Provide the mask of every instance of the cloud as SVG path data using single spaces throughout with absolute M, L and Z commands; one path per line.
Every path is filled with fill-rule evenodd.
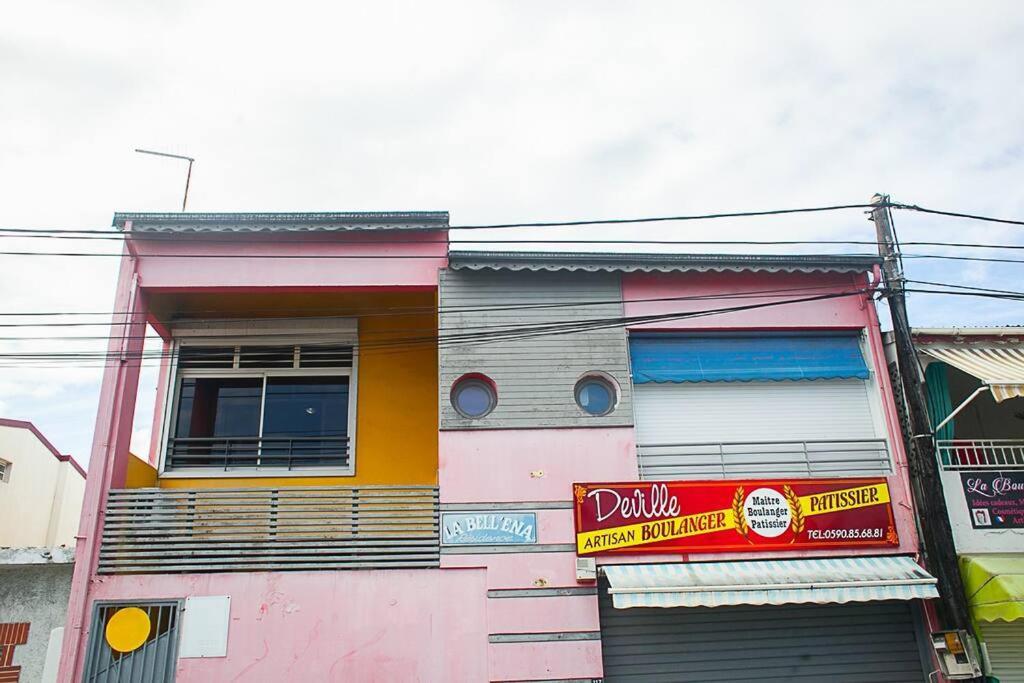
M 152 147 L 196 156 L 190 200 L 192 210 L 340 210 L 449 209 L 456 223 L 688 213 L 866 201 L 877 190 L 917 204 L 1024 217 L 1019 179 L 1024 171 L 1024 91 L 1015 87 L 1024 58 L 1024 7 L 1014 2 L 813 3 L 413 2 L 295 2 L 286 6 L 233 2 L 132 3 L 112 0 L 94 3 L 40 2 L 17 5 L 0 31 L 0 226 L 104 227 L 114 210 L 177 210 L 185 171 L 177 162 L 132 154 L 134 147 Z M 88 452 L 101 370 L 96 368 L 30 370 L 1 367 L 0 388 L 8 411 L 36 421 L 57 444 L 78 454 Z M 117 260 L 0 256 L 3 311 L 108 310 L 112 302 Z M 731 239 L 872 239 L 872 231 L 861 213 L 836 214 L 620 228 L 579 228 L 558 233 L 570 238 Z M 1022 242 L 1020 230 L 899 212 L 895 220 L 903 241 Z M 919 296 L 912 298 L 914 322 L 970 324 L 1020 321 L 1016 304 Z M 907 259 L 909 274 L 920 279 L 998 286 L 1019 279 L 1019 267 Z M 23 348 L 103 349 L 102 340 L 0 342 L 0 353 Z M 117 245 L 3 240 L 6 247 L 62 246 L 113 252 Z M 42 330 L 49 336 L 98 336 L 99 327 Z M 150 369 L 142 394 L 150 401 L 154 379 Z M 140 401 L 137 429 L 152 417 Z

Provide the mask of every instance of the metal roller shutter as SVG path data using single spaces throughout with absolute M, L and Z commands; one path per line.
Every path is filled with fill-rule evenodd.
M 611 683 L 622 681 L 668 682 L 711 681 L 795 682 L 800 681 L 915 683 L 925 680 L 909 602 L 902 601 L 819 605 L 750 606 L 709 608 L 613 608 L 605 586 L 601 591 L 600 612 L 605 680 Z
M 864 380 L 849 380 L 637 384 L 633 393 L 637 438 L 644 477 L 653 479 L 740 476 L 876 476 L 890 472 L 887 449 L 872 408 L 868 385 Z
M 1024 683 L 1024 624 L 1017 622 L 1012 623 L 987 623 L 981 627 L 982 633 L 993 675 L 1002 683 Z

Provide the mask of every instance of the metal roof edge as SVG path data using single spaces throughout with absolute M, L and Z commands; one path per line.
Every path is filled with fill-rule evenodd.
M 614 272 L 677 272 L 690 270 L 702 272 L 743 271 L 788 272 L 867 272 L 883 261 L 878 256 L 820 255 L 690 254 L 653 253 L 472 251 L 452 250 L 449 254 L 450 268 L 458 270 L 566 271 Z
M 939 337 L 944 336 L 956 337 L 961 336 L 999 337 L 1004 336 L 1024 336 L 1024 326 L 996 326 L 992 327 L 960 327 L 938 328 L 912 328 L 912 335 L 931 336 Z
M 279 230 L 286 231 L 373 230 L 401 229 L 440 230 L 449 229 L 449 213 L 445 211 L 401 211 L 395 212 L 217 212 L 191 213 L 153 212 L 118 212 L 113 215 L 112 225 L 122 230 L 129 221 L 133 231 L 222 232 L 249 232 Z

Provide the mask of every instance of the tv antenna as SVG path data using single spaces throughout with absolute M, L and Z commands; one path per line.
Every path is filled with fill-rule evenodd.
M 188 161 L 188 167 L 182 205 L 182 212 L 186 211 L 187 202 L 191 173 L 194 158 L 182 155 L 136 148 L 134 151 L 138 153 L 146 154 L 164 157 L 179 159 Z

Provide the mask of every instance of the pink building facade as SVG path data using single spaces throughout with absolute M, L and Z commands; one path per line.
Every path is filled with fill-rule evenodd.
M 61 680 L 111 681 L 208 680 L 508 681 L 731 680 L 756 669 L 759 679 L 917 680 L 933 668 L 924 642 L 934 582 L 916 564 L 919 547 L 902 443 L 872 296 L 878 275 L 873 259 L 828 257 L 748 257 L 448 252 L 446 214 L 139 215 L 116 219 L 128 235 L 101 398 L 61 665 Z M 682 552 L 581 553 L 574 485 L 743 480 L 825 481 L 854 478 L 886 487 L 894 536 L 885 546 Z M 130 471 L 127 455 L 140 367 L 146 361 L 162 368 L 150 471 Z M 640 353 L 650 339 L 672 347 L 670 357 L 719 363 L 725 378 L 696 380 L 669 364 L 665 382 L 640 378 Z M 857 376 L 814 375 L 801 353 L 817 340 L 830 349 L 841 342 Z M 735 379 L 765 366 L 755 346 L 765 340 L 781 349 L 780 373 L 799 355 L 804 379 Z M 631 597 L 630 576 L 666 600 L 661 607 L 623 607 Z M 144 354 L 141 341 L 148 324 L 165 339 L 157 358 Z M 698 582 L 700 571 L 748 577 L 747 583 Z M 131 606 L 146 612 L 145 628 L 124 627 Z M 727 364 L 715 350 L 720 342 L 745 348 Z M 689 581 L 657 582 L 678 571 L 693 571 Z M 815 589 L 793 583 L 812 570 Z M 437 361 L 420 375 L 425 356 Z

